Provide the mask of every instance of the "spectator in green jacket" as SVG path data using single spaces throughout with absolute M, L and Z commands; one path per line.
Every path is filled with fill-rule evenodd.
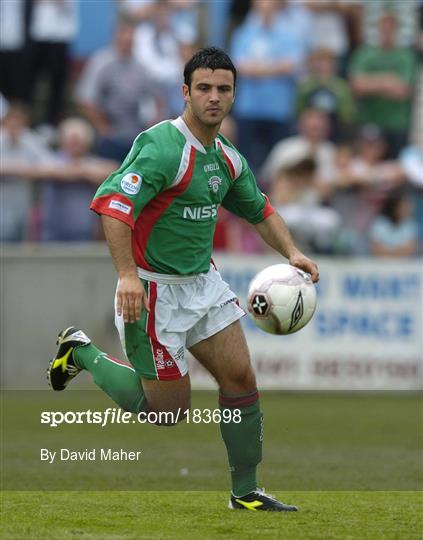
M 349 71 L 352 87 L 358 101 L 359 111 L 359 121 L 362 125 L 370 123 L 378 125 L 385 133 L 390 149 L 392 157 L 396 157 L 398 153 L 407 143 L 410 117 L 411 100 L 417 68 L 416 56 L 411 49 L 396 46 L 397 21 L 393 15 L 387 12 L 380 17 L 378 25 L 380 37 L 379 45 L 375 46 L 364 45 L 358 48 L 353 55 L 350 62 Z
M 327 114 L 330 120 L 330 137 L 333 141 L 338 142 L 350 133 L 354 115 L 354 107 L 352 93 L 348 83 L 336 74 L 336 57 L 329 48 L 321 47 L 311 53 L 308 60 L 309 68 L 309 75 L 299 84 L 297 92 L 297 111 L 300 115 L 304 110 L 310 108 L 322 110 Z

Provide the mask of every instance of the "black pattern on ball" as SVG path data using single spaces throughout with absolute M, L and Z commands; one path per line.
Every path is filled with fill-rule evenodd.
M 256 294 L 253 298 L 251 303 L 252 309 L 255 314 L 260 317 L 262 317 L 266 316 L 270 308 L 269 303 L 265 294 Z

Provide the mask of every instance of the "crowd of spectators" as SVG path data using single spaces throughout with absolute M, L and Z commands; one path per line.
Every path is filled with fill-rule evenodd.
M 284 218 L 300 246 L 315 253 L 409 257 L 423 254 L 423 54 L 423 0 L 250 0 L 226 0 L 203 2 L 196 0 L 103 0 L 94 3 L 81 0 L 6 0 L 0 3 L 0 122 L 1 165 L 0 188 L 0 242 L 34 241 L 83 242 L 102 239 L 102 232 L 88 206 L 98 184 L 122 162 L 138 133 L 161 120 L 178 116 L 184 110 L 181 91 L 183 64 L 199 46 L 214 45 L 227 49 L 239 72 L 234 110 L 221 129 L 247 158 L 260 186 Z M 235 252 L 262 252 L 266 249 L 251 227 L 221 209 L 214 247 Z

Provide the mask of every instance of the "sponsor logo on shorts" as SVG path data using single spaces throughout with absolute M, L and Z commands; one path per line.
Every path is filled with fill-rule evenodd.
M 173 355 L 176 362 L 181 361 L 183 360 L 185 355 L 185 351 L 184 347 L 180 347 L 176 353 L 176 354 Z
M 121 189 L 126 193 L 130 195 L 136 195 L 140 190 L 142 183 L 142 177 L 136 173 L 130 172 L 125 175 L 121 180 Z
M 222 180 L 217 176 L 213 176 L 209 179 L 208 183 L 208 187 L 216 194 L 217 193 L 222 182 Z
M 165 359 L 164 349 L 160 348 L 155 349 L 155 361 L 157 369 L 160 370 L 173 367 L 174 365 L 174 361 L 170 358 Z
M 131 207 L 117 200 L 111 200 L 109 204 L 109 208 L 119 211 L 125 214 L 130 214 L 131 210 Z
M 157 348 L 155 352 L 155 360 L 157 368 L 158 369 L 165 369 L 164 353 L 162 348 Z
M 213 205 L 208 205 L 200 207 L 184 207 L 183 212 L 183 219 L 198 220 L 214 218 L 217 216 L 218 209 L 220 205 L 218 204 L 211 204 Z
M 220 304 L 220 308 L 224 307 L 224 306 L 234 302 L 237 303 L 238 303 L 238 301 L 237 297 L 233 297 L 229 299 Z

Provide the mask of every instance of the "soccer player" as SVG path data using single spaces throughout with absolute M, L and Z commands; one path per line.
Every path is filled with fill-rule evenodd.
M 109 356 L 97 348 L 83 332 L 72 326 L 59 333 L 57 352 L 49 367 L 48 377 L 53 390 L 63 390 L 71 379 L 84 369 L 91 373 L 95 382 L 124 410 L 138 413 L 142 411 L 171 412 L 188 409 L 190 405 L 190 380 L 185 352 L 187 348 L 212 375 L 219 385 L 219 402 L 221 409 L 240 410 L 241 421 L 220 422 L 221 434 L 227 449 L 232 480 L 229 508 L 271 511 L 296 511 L 297 507 L 281 503 L 257 487 L 256 470 L 262 455 L 263 421 L 255 379 L 245 338 L 239 320 L 244 314 L 235 295 L 222 279 L 211 258 L 213 235 L 220 205 L 253 224 L 262 238 L 292 264 L 311 274 L 313 281 L 318 281 L 318 266 L 296 248 L 282 219 L 273 209 L 267 198 L 258 188 L 244 157 L 218 132 L 221 122 L 229 112 L 235 97 L 236 69 L 227 54 L 217 48 L 199 50 L 186 64 L 182 90 L 186 107 L 181 117 L 159 123 L 138 136 L 120 168 L 109 176 L 99 188 L 90 207 L 101 216 L 110 252 L 119 277 L 115 298 L 116 323 L 123 347 L 130 364 Z

